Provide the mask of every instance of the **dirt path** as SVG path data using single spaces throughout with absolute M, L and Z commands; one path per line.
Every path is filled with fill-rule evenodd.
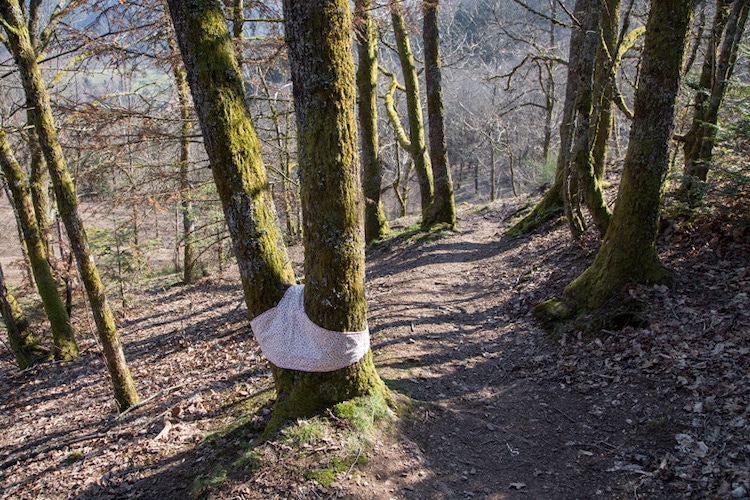
M 584 268 L 595 252 L 594 242 L 572 245 L 564 229 L 510 241 L 501 235 L 512 206 L 499 204 L 480 210 L 465 208 L 460 212 L 460 232 L 406 237 L 375 246 L 368 254 L 367 278 L 373 351 L 381 375 L 395 389 L 421 402 L 415 417 L 406 421 L 397 439 L 376 443 L 368 462 L 326 489 L 295 474 L 255 470 L 229 477 L 207 493 L 212 498 L 676 498 L 692 497 L 745 498 L 750 487 L 750 432 L 747 422 L 750 410 L 750 317 L 747 292 L 750 288 L 750 251 L 745 237 L 723 229 L 672 234 L 662 253 L 677 273 L 675 287 L 636 287 L 629 295 L 643 303 L 647 324 L 609 332 L 596 339 L 581 339 L 575 333 L 551 342 L 528 312 L 531 305 L 556 294 Z M 186 498 L 196 477 L 207 472 L 218 451 L 204 437 L 237 419 L 244 400 L 270 390 L 270 375 L 245 320 L 240 288 L 235 280 L 210 279 L 190 288 L 151 285 L 120 324 L 126 351 L 142 397 L 156 396 L 152 401 L 119 420 L 114 417 L 103 367 L 92 335 L 82 342 L 87 349 L 79 362 L 40 366 L 19 375 L 7 361 L 0 364 L 0 494 L 1 498 Z M 250 437 L 229 435 L 221 446 L 241 446 Z

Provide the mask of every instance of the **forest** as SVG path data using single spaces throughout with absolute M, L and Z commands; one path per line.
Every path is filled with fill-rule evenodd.
M 746 40 L 749 0 L 138 0 L 0 0 L 0 313 L 0 498 L 414 498 L 750 498 L 750 47 Z

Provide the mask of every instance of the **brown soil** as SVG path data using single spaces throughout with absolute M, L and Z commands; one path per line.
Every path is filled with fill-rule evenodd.
M 120 332 L 142 398 L 154 399 L 118 419 L 90 324 L 79 319 L 84 353 L 79 361 L 44 365 L 19 373 L 7 357 L 0 367 L 0 497 L 5 498 L 186 498 L 199 478 L 222 477 L 201 491 L 210 498 L 682 498 L 686 497 L 747 498 L 750 487 L 750 350 L 749 327 L 750 251 L 747 232 L 715 219 L 692 230 L 672 225 L 660 239 L 662 259 L 676 272 L 674 286 L 638 286 L 624 291 L 622 302 L 641 304 L 638 314 L 598 329 L 594 337 L 576 330 L 552 340 L 529 313 L 531 305 L 555 295 L 592 260 L 597 242 L 572 243 L 564 226 L 515 240 L 501 236 L 515 206 L 498 204 L 482 209 L 467 207 L 460 212 L 458 233 L 409 234 L 378 245 L 369 251 L 367 272 L 373 352 L 381 375 L 391 387 L 415 400 L 412 411 L 374 441 L 367 464 L 351 466 L 326 488 L 301 473 L 325 457 L 326 449 L 296 450 L 279 440 L 258 448 L 254 466 L 229 468 L 226 477 L 214 471 L 244 454 L 267 414 L 265 406 L 248 416 L 246 400 L 267 400 L 272 395 L 269 371 L 249 330 L 237 280 L 211 277 L 190 288 L 153 283 L 138 294 L 135 308 L 120 314 Z M 244 426 L 226 427 L 242 418 Z

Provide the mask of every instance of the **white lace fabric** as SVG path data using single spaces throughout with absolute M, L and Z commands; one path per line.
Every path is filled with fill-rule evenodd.
M 278 304 L 255 318 L 251 322 L 251 327 L 264 355 L 274 365 L 282 368 L 308 372 L 328 372 L 344 368 L 358 362 L 369 351 L 369 328 L 359 332 L 338 332 L 327 330 L 313 323 L 304 311 L 303 285 L 294 285 L 287 290 Z

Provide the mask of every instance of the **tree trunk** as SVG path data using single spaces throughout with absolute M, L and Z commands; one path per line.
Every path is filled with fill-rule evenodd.
M 58 292 L 56 284 L 49 262 L 45 244 L 40 233 L 27 181 L 20 166 L 13 156 L 5 132 L 0 128 L 0 166 L 8 182 L 14 207 L 29 257 L 30 264 L 45 313 L 50 323 L 55 349 L 54 355 L 58 359 L 71 359 L 79 355 L 75 337 L 75 333 L 65 306 Z
M 594 78 L 594 95 L 595 135 L 592 154 L 594 176 L 597 182 L 602 182 L 606 168 L 607 152 L 614 122 L 613 104 L 614 94 L 614 84 L 616 76 L 616 58 L 618 51 L 617 43 L 619 31 L 620 10 L 621 0 L 606 0 L 602 9 L 600 27 L 601 35 L 595 61 Z
M 429 138 L 429 154 L 434 175 L 434 195 L 427 220 L 423 220 L 422 227 L 427 228 L 437 224 L 446 224 L 452 229 L 456 229 L 456 212 L 454 199 L 453 186 L 448 158 L 445 131 L 445 119 L 444 115 L 440 51 L 438 0 L 423 0 L 423 34 L 425 65 L 425 82 L 426 86 Z
M 414 161 L 420 188 L 421 212 L 423 222 L 430 219 L 429 213 L 434 195 L 434 184 L 432 167 L 425 143 L 424 126 L 417 73 L 409 38 L 401 7 L 400 0 L 390 0 L 389 5 L 406 91 L 406 99 L 409 122 L 409 129 L 410 153 Z
M 750 0 L 723 0 L 718 2 L 711 36 L 709 40 L 695 98 L 692 125 L 683 138 L 685 163 L 683 180 L 678 195 L 695 206 L 702 199 L 703 191 L 702 187 L 708 176 L 718 129 L 718 116 L 736 61 L 738 49 L 741 42 L 748 16 Z M 731 11 L 727 11 L 731 2 Z
M 574 111 L 573 134 L 570 175 L 578 178 L 570 180 L 571 189 L 567 193 L 570 198 L 568 216 L 573 237 L 578 238 L 585 226 L 577 207 L 582 197 L 591 214 L 594 222 L 603 237 L 612 216 L 602 194 L 601 183 L 596 177 L 594 170 L 593 148 L 594 142 L 592 135 L 594 128 L 592 121 L 594 90 L 594 63 L 600 36 L 599 30 L 601 14 L 601 9 L 597 0 L 577 0 L 575 8 L 575 16 L 582 23 L 571 35 L 569 62 L 568 85 L 574 87 L 576 92 Z
M 23 370 L 50 357 L 49 351 L 40 345 L 36 340 L 25 316 L 15 298 L 7 288 L 1 265 L 0 267 L 0 309 L 8 334 L 10 346 L 19 368 Z
M 358 104 L 359 131 L 361 146 L 361 158 L 363 178 L 363 192 L 365 200 L 365 242 L 368 243 L 385 238 L 390 232 L 381 199 L 381 188 L 382 180 L 377 121 L 377 40 L 370 13 L 371 4 L 370 0 L 356 0 L 355 5 L 355 30 L 359 65 L 357 70 L 356 79 L 359 96 Z
M 260 156 L 260 146 L 244 100 L 243 82 L 222 8 L 217 0 L 169 0 L 168 3 L 203 136 L 213 175 L 231 237 L 240 273 L 248 314 L 251 319 L 276 305 L 290 284 L 294 284 L 294 276 L 278 224 L 266 171 Z
M 358 170 L 353 57 L 351 50 L 351 19 L 347 0 L 312 0 L 304 2 L 284 0 L 285 31 L 289 56 L 297 121 L 302 204 L 304 225 L 305 267 L 304 310 L 316 325 L 335 332 L 364 331 L 367 325 L 364 279 L 363 211 Z M 288 419 L 306 416 L 338 402 L 369 394 L 382 393 L 386 390 L 375 369 L 370 352 L 349 367 L 331 372 L 313 373 L 275 368 L 277 398 L 272 422 L 279 424 Z
M 184 68 L 175 58 L 180 56 L 174 40 L 170 38 L 169 43 L 172 54 L 171 65 L 176 88 L 180 113 L 180 148 L 179 171 L 180 209 L 182 215 L 183 241 L 183 283 L 188 284 L 193 283 L 197 277 L 196 256 L 194 241 L 195 224 L 192 200 L 192 184 L 190 180 L 190 136 L 192 125 L 190 120 L 189 89 Z
M 48 189 L 49 185 L 49 176 L 47 166 L 37 138 L 36 133 L 32 128 L 27 131 L 28 142 L 31 155 L 31 172 L 29 184 L 34 209 L 40 234 L 48 257 L 52 257 L 52 250 L 50 244 L 50 236 L 51 228 Z M 33 128 L 33 122 L 29 116 L 29 125 Z
M 592 265 L 565 289 L 565 306 L 562 312 L 569 314 L 571 310 L 600 308 L 629 282 L 664 282 L 671 273 L 660 264 L 655 245 L 659 215 L 662 185 L 667 172 L 676 96 L 679 87 L 683 54 L 693 8 L 693 0 L 654 0 L 648 20 L 640 79 L 635 97 L 634 118 L 616 206 L 610 226 Z M 543 308 L 555 305 L 554 301 L 548 301 Z
M 78 210 L 78 200 L 72 180 L 67 170 L 61 146 L 58 141 L 48 94 L 23 16 L 23 12 L 17 0 L 5 0 L 0 3 L 0 15 L 3 19 L 8 42 L 19 70 L 27 102 L 33 105 L 30 112 L 49 171 L 55 191 L 59 213 L 67 232 L 90 303 L 119 410 L 124 410 L 137 402 L 138 398 L 133 381 L 127 366 L 112 312 L 107 302 L 102 283 L 89 248 L 87 237 Z

